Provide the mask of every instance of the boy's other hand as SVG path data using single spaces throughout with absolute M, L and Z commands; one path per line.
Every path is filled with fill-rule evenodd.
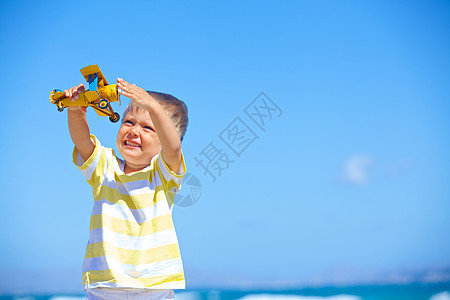
M 133 101 L 140 107 L 148 111 L 149 111 L 150 106 L 154 100 L 145 90 L 139 87 L 134 84 L 131 84 L 127 82 L 121 78 L 118 78 L 117 81 L 118 86 L 122 91 L 122 95 L 123 95 L 129 98 Z
M 64 93 L 66 97 L 70 98 L 73 103 L 77 98 L 78 100 L 79 94 L 80 94 L 85 91 L 85 87 L 81 82 L 79 85 L 71 88 L 67 90 L 64 90 Z M 86 107 L 70 106 L 68 106 L 68 109 L 71 110 L 77 110 L 82 109 L 80 110 L 84 113 L 86 113 Z

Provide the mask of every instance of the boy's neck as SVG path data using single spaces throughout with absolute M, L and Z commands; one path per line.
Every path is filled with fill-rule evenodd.
M 144 166 L 145 167 L 135 166 L 131 166 L 127 163 L 125 161 L 124 170 L 124 174 L 129 174 L 137 172 L 142 170 L 146 167 Z

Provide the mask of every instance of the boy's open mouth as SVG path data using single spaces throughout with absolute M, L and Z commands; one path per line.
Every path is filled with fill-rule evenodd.
M 134 148 L 142 148 L 140 147 L 142 146 L 137 143 L 130 141 L 126 141 L 125 140 L 124 145 L 127 146 Z

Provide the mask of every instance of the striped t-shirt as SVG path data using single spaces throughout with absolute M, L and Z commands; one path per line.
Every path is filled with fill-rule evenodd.
M 185 289 L 185 282 L 181 257 L 172 218 L 172 208 L 175 195 L 180 188 L 182 179 L 186 171 L 183 156 L 180 168 L 179 174 L 172 172 L 159 154 L 153 158 L 150 165 L 141 171 L 130 174 L 123 174 L 124 162 L 116 157 L 113 150 L 101 146 L 97 138 L 91 135 L 95 142 L 95 150 L 85 163 L 75 148 L 73 154 L 74 162 L 82 172 L 86 179 L 93 189 L 94 205 L 91 216 L 89 238 L 83 266 L 83 284 L 85 289 L 101 287 L 167 289 Z

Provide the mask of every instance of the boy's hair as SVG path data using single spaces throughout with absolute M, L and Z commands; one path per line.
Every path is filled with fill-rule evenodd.
M 159 103 L 168 114 L 174 124 L 181 141 L 182 141 L 188 125 L 188 112 L 186 104 L 184 102 L 169 94 L 151 91 L 146 92 Z M 138 110 L 142 109 L 135 104 L 134 101 L 130 101 L 123 114 L 123 119 L 130 110 L 138 109 Z

